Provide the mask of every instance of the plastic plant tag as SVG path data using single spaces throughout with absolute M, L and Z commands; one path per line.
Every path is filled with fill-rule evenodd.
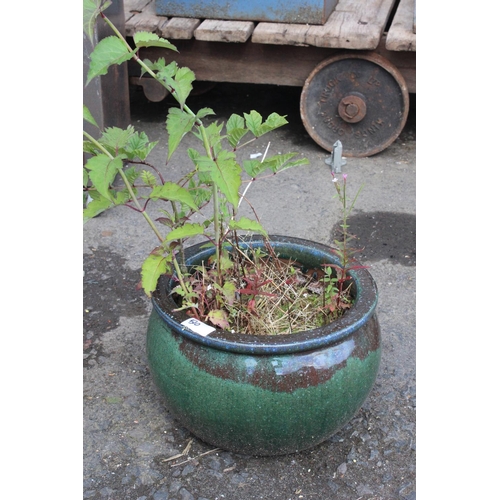
M 215 330 L 215 328 L 210 326 L 195 319 L 191 318 L 182 322 L 181 324 L 189 329 L 195 333 L 205 337 Z

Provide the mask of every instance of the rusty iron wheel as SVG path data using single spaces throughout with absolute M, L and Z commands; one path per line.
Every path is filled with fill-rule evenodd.
M 367 157 L 383 151 L 399 136 L 406 122 L 409 109 L 409 94 L 406 82 L 396 67 L 378 54 L 370 53 L 348 53 L 329 58 L 320 63 L 311 73 L 304 84 L 301 95 L 300 110 L 302 121 L 311 138 L 324 149 L 331 152 L 333 144 L 338 140 L 342 141 L 344 157 Z

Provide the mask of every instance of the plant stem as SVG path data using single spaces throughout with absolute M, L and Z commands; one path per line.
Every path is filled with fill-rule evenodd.
M 217 280 L 219 285 L 222 285 L 221 264 L 220 260 L 221 258 L 221 231 L 220 208 L 218 188 L 215 182 L 213 182 L 212 191 L 212 196 L 214 207 L 214 238 L 215 242 L 216 258 Z M 217 160 L 213 154 L 207 135 L 205 127 L 201 124 L 198 127 L 202 137 L 204 147 L 208 157 L 210 157 L 215 163 Z
M 165 87 L 171 94 L 175 96 L 175 90 L 169 86 L 163 81 L 157 77 L 157 74 L 148 67 L 140 58 L 132 48 L 127 42 L 126 40 L 116 27 L 105 15 L 101 10 L 101 15 L 104 20 L 117 36 L 125 45 L 128 51 L 133 54 L 133 58 L 144 70 L 146 72 Z M 196 114 L 185 104 L 182 106 L 183 110 L 192 116 L 196 118 Z M 201 127 L 201 120 L 197 118 L 195 123 Z
M 153 221 L 141 205 L 137 199 L 134 193 L 131 185 L 127 177 L 123 171 L 124 170 L 119 166 L 118 171 L 125 184 L 132 199 L 134 203 L 137 208 L 141 213 L 156 235 L 161 242 L 163 242 L 163 238 L 161 234 L 156 226 Z M 114 159 L 113 155 L 108 151 L 96 140 L 89 134 L 83 130 L 83 135 L 88 139 L 99 149 L 112 160 Z

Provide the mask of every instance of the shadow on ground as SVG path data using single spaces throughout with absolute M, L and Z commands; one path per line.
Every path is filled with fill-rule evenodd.
M 386 259 L 395 264 L 400 264 L 404 266 L 416 266 L 416 218 L 414 214 L 383 212 L 363 212 L 352 215 L 349 219 L 349 232 L 357 238 L 356 248 L 360 248 L 360 252 L 355 255 L 360 262 L 372 262 Z M 337 238 L 341 227 L 337 226 L 332 229 L 331 244 Z

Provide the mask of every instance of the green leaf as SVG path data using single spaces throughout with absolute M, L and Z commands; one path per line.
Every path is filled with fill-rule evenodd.
M 196 117 L 197 119 L 201 119 L 209 115 L 215 115 L 215 112 L 210 108 L 202 108 L 196 113 Z
M 239 115 L 233 113 L 230 117 L 226 124 L 226 129 L 228 133 L 231 133 L 233 130 L 238 129 L 244 129 L 245 127 L 245 123 L 243 118 Z
M 143 182 L 145 184 L 152 188 L 156 187 L 156 179 L 154 175 L 150 172 L 146 170 L 143 170 L 140 175 Z
M 229 142 L 234 149 L 239 143 L 242 138 L 247 134 L 248 130 L 246 129 L 233 129 L 228 135 L 227 137 Z
M 282 116 L 276 113 L 272 113 L 266 120 L 263 124 L 262 121 L 262 116 L 256 111 L 252 110 L 249 114 L 244 113 L 246 121 L 246 125 L 255 136 L 256 137 L 260 137 L 266 133 L 271 131 L 288 123 L 286 119 Z
M 236 147 L 241 139 L 248 131 L 245 127 L 245 123 L 243 118 L 239 115 L 235 114 L 232 114 L 226 124 L 226 129 L 228 136 L 228 140 L 232 147 Z
M 239 201 L 239 190 L 241 183 L 241 167 L 236 163 L 234 153 L 222 150 L 215 161 L 208 157 L 201 157 L 197 159 L 200 172 L 208 172 L 212 180 L 230 203 L 236 208 Z
M 226 281 L 223 286 L 223 290 L 224 298 L 230 306 L 234 303 L 236 296 L 236 286 L 233 282 L 229 281 Z
M 112 191 L 114 198 L 113 202 L 115 206 L 118 205 L 122 205 L 130 201 L 131 197 L 131 196 L 127 188 L 124 188 L 123 191 Z
M 129 125 L 126 129 L 122 129 L 118 127 L 110 127 L 106 128 L 99 142 L 104 145 L 109 147 L 112 152 L 120 152 L 125 150 L 129 143 L 132 137 L 135 133 L 133 126 Z
M 289 153 L 285 154 L 277 155 L 266 159 L 262 162 L 255 160 L 245 160 L 243 163 L 243 168 L 253 179 L 264 171 L 269 170 L 274 173 L 296 166 L 309 164 L 309 160 L 305 158 L 300 159 L 292 162 L 291 159 L 297 155 L 297 153 Z
M 143 264 L 141 270 L 142 282 L 142 286 L 147 296 L 150 297 L 152 292 L 155 291 L 160 276 L 164 274 L 168 271 L 170 271 L 170 266 L 168 258 L 163 255 L 163 247 L 157 247 L 146 259 Z
M 261 161 L 260 161 L 256 159 L 252 159 L 250 160 L 244 160 L 243 163 L 243 168 L 248 175 L 253 178 L 255 178 L 258 174 L 259 173 L 266 169 L 264 168 L 263 170 Z
M 139 133 L 135 132 L 129 139 L 127 145 L 126 143 L 125 151 L 127 158 L 131 159 L 138 158 L 142 161 L 144 161 L 150 153 L 153 148 L 158 144 L 158 140 L 150 143 L 147 135 L 143 132 Z
M 90 111 L 86 105 L 83 105 L 83 118 L 88 122 L 98 127 L 98 125 L 97 123 L 90 112 Z
M 114 180 L 119 169 L 122 168 L 122 160 L 119 158 L 110 159 L 107 155 L 101 154 L 89 159 L 86 164 L 86 168 L 90 171 L 89 176 L 96 190 L 105 198 L 111 201 L 113 201 L 110 191 L 110 186 Z
M 256 232 L 265 236 L 267 236 L 267 232 L 264 229 L 261 224 L 256 221 L 249 219 L 245 217 L 242 217 L 238 220 L 231 220 L 228 227 L 232 230 L 242 230 L 247 231 Z
M 174 61 L 165 66 L 165 62 L 164 58 L 159 58 L 156 62 L 152 62 L 147 60 L 142 61 L 145 62 L 152 71 L 157 71 L 157 77 L 162 81 L 172 87 L 173 78 L 176 73 L 178 69 L 178 64 Z
M 154 33 L 146 32 L 136 32 L 133 37 L 135 45 L 139 48 L 146 47 L 157 47 L 169 49 L 178 52 L 177 48 L 171 43 L 166 39 L 160 37 Z
M 136 167 L 131 167 L 124 171 L 124 173 L 128 180 L 131 185 L 133 185 L 135 181 L 139 176 L 140 175 L 135 168 Z
M 276 113 L 272 113 L 267 119 L 261 128 L 261 132 L 264 133 L 273 130 L 282 126 L 288 124 L 288 122 L 285 117 L 280 115 Z
M 175 75 L 174 80 L 172 83 L 173 90 L 172 94 L 179 103 L 181 108 L 183 107 L 187 98 L 192 90 L 192 82 L 195 81 L 195 75 L 193 71 L 185 67 L 183 67 L 178 69 Z
M 193 162 L 196 166 L 197 165 L 197 161 L 198 159 L 201 155 L 198 151 L 193 148 L 188 148 L 187 151 L 187 153 L 189 157 Z
M 89 220 L 103 212 L 113 206 L 113 202 L 111 200 L 98 196 L 100 197 L 93 198 L 87 206 L 83 211 L 83 221 L 85 224 Z
M 246 127 L 257 137 L 259 137 L 259 130 L 262 123 L 262 117 L 259 113 L 253 110 L 248 114 L 244 112 L 244 116 L 246 121 Z
M 230 325 L 229 325 L 227 313 L 223 310 L 212 310 L 208 313 L 207 317 L 213 325 L 214 325 L 220 328 L 225 329 L 229 328 Z
M 105 1 L 101 7 L 100 5 L 103 0 L 83 0 L 83 30 L 88 36 L 92 43 L 94 39 L 94 30 L 97 17 L 99 16 L 101 11 L 103 11 L 108 8 L 112 4 L 110 0 Z
M 204 229 L 202 225 L 195 223 L 187 223 L 180 227 L 175 229 L 170 232 L 166 237 L 165 241 L 171 241 L 178 240 L 198 235 L 202 235 L 204 233 Z
M 90 61 L 86 84 L 87 86 L 91 80 L 97 76 L 107 74 L 108 69 L 111 65 L 120 64 L 132 58 L 134 54 L 129 51 L 127 46 L 122 40 L 115 36 L 110 36 L 101 40 L 96 46 L 90 56 Z
M 166 124 L 169 135 L 168 144 L 169 147 L 168 158 L 169 159 L 178 146 L 185 134 L 189 132 L 193 128 L 195 121 L 195 117 L 178 108 L 170 108 L 168 114 Z
M 198 210 L 198 207 L 195 202 L 190 192 L 186 189 L 172 182 L 167 182 L 160 186 L 156 186 L 152 191 L 149 198 L 155 200 L 159 199 L 163 199 L 171 201 L 177 201 L 185 204 L 194 210 Z

